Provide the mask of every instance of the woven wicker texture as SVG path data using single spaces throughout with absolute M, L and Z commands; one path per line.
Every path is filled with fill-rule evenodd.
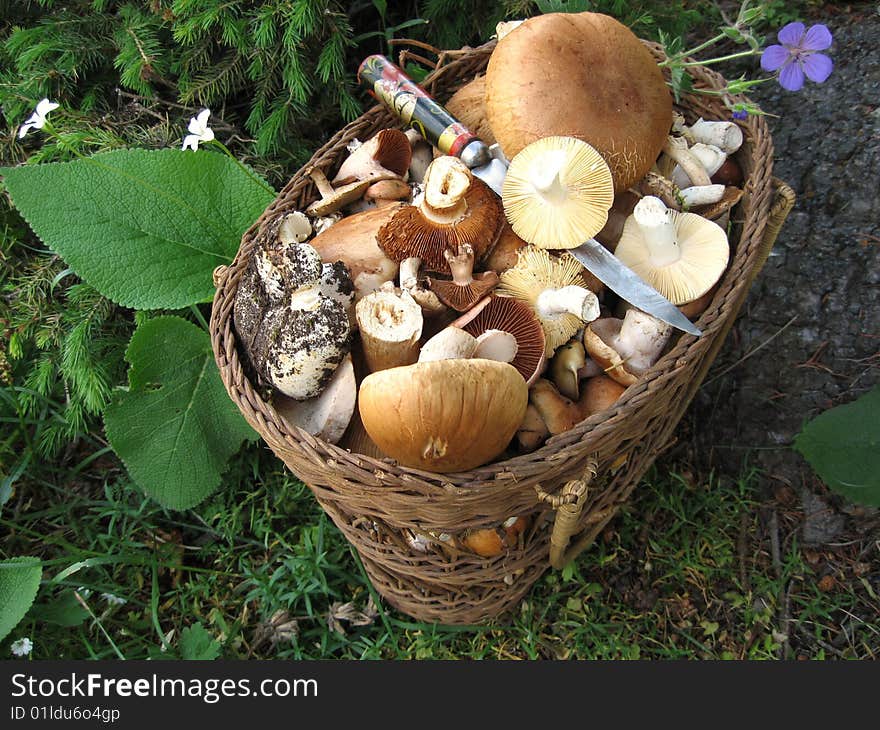
M 731 263 L 708 309 L 699 317 L 700 338 L 682 334 L 669 352 L 610 409 L 547 441 L 540 450 L 461 473 L 438 475 L 349 452 L 297 430 L 290 431 L 244 376 L 235 337 L 232 314 L 234 296 L 252 250 L 262 241 L 274 239 L 281 220 L 288 213 L 305 208 L 318 195 L 305 171 L 310 165 L 332 173 L 346 155 L 346 145 L 355 138 L 362 140 L 398 123 L 385 108 L 377 105 L 334 135 L 292 179 L 244 236 L 234 263 L 215 272 L 216 291 L 210 326 L 215 357 L 230 397 L 278 457 L 311 489 L 320 504 L 357 550 L 376 589 L 393 606 L 417 619 L 450 624 L 471 624 L 493 619 L 515 605 L 552 562 L 558 567 L 588 546 L 625 502 L 643 474 L 673 439 L 674 430 L 716 355 L 795 198 L 788 187 L 772 178 L 773 144 L 763 117 L 751 117 L 742 124 L 746 141 L 737 156 L 746 178 L 744 198 L 734 210 Z M 517 514 L 531 517 L 518 546 L 491 560 L 448 548 L 419 553 L 409 546 L 407 532 L 459 535 L 467 529 L 495 527 Z M 441 101 L 484 70 L 494 45 L 490 44 L 453 53 L 422 84 Z M 677 107 L 689 121 L 727 118 L 730 114 L 717 96 L 689 95 Z M 691 69 L 698 88 L 722 89 L 726 82 L 716 73 L 699 67 Z M 664 56 L 657 45 L 645 43 L 659 61 Z

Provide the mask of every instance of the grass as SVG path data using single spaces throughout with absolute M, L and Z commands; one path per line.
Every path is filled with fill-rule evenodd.
M 186 628 L 199 622 L 217 641 L 225 658 L 281 658 L 672 659 L 875 658 L 880 652 L 877 586 L 869 581 L 880 563 L 877 543 L 869 540 L 816 549 L 798 544 L 798 507 L 775 498 L 762 499 L 762 476 L 753 472 L 738 480 L 696 479 L 673 463 L 660 463 L 637 489 L 627 510 L 612 522 L 594 546 L 563 572 L 546 572 L 515 612 L 485 627 L 451 627 L 420 623 L 379 603 L 378 612 L 369 611 L 370 587 L 355 555 L 309 493 L 264 446 L 244 450 L 231 465 L 222 488 L 212 499 L 188 513 L 170 513 L 138 493 L 110 454 L 97 458 L 72 477 L 69 465 L 43 466 L 39 480 L 23 477 L 0 519 L 3 555 L 40 555 L 46 567 L 35 607 L 0 647 L 0 656 L 9 656 L 9 643 L 24 635 L 35 641 L 33 658 L 156 658 L 186 654 L 181 637 Z M 126 600 L 119 605 L 103 593 Z

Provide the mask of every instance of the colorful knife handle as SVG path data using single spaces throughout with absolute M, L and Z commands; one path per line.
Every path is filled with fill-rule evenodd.
M 366 86 L 372 95 L 387 106 L 406 124 L 414 129 L 424 138 L 445 154 L 459 157 L 467 145 L 479 139 L 439 104 L 432 99 L 429 94 L 406 76 L 405 72 L 382 55 L 371 55 L 363 61 L 358 71 L 358 77 L 361 83 Z

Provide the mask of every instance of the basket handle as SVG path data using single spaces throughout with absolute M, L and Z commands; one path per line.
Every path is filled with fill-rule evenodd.
M 598 462 L 596 454 L 590 456 L 581 478 L 568 481 L 557 494 L 552 495 L 544 491 L 538 484 L 535 487 L 539 501 L 546 503 L 557 510 L 551 535 L 549 560 L 552 567 L 560 570 L 588 545 L 578 543 L 569 550 L 569 542 L 578 529 L 578 525 L 589 491 L 589 486 L 598 473 Z M 595 535 L 589 539 L 591 543 Z

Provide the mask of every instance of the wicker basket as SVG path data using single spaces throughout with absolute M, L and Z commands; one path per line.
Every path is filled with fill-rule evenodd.
M 232 315 L 234 296 L 252 250 L 261 239 L 275 236 L 282 217 L 293 210 L 302 210 L 318 196 L 310 179 L 300 169 L 244 237 L 234 262 L 215 271 L 216 292 L 210 326 L 215 357 L 230 397 L 278 457 L 312 490 L 319 503 L 357 550 L 376 589 L 393 606 L 416 619 L 451 624 L 472 624 L 487 621 L 514 607 L 549 566 L 560 567 L 589 545 L 625 502 L 643 474 L 673 439 L 673 432 L 719 350 L 795 199 L 791 189 L 772 177 L 773 146 L 766 123 L 759 115 L 743 122 L 746 142 L 737 156 L 746 178 L 745 196 L 734 211 L 731 263 L 712 301 L 697 323 L 704 333 L 699 339 L 683 334 L 672 349 L 608 410 L 551 439 L 534 453 L 494 463 L 463 473 L 437 475 L 348 452 L 296 429 L 291 431 L 244 376 L 236 343 Z M 530 515 L 530 525 L 517 546 L 498 558 L 485 559 L 469 553 L 440 549 L 422 553 L 410 548 L 407 533 L 459 533 L 468 528 L 495 527 L 515 515 Z M 441 55 L 441 62 L 423 83 L 440 101 L 485 69 L 494 43 Z M 399 123 L 382 107 L 377 105 L 333 136 L 307 163 L 328 171 L 345 157 L 347 144 Z M 725 118 L 727 111 L 717 96 L 691 95 L 678 107 L 692 123 L 697 117 Z M 692 68 L 697 87 L 724 88 L 723 78 L 705 68 Z M 646 43 L 658 61 L 664 57 L 659 47 Z

